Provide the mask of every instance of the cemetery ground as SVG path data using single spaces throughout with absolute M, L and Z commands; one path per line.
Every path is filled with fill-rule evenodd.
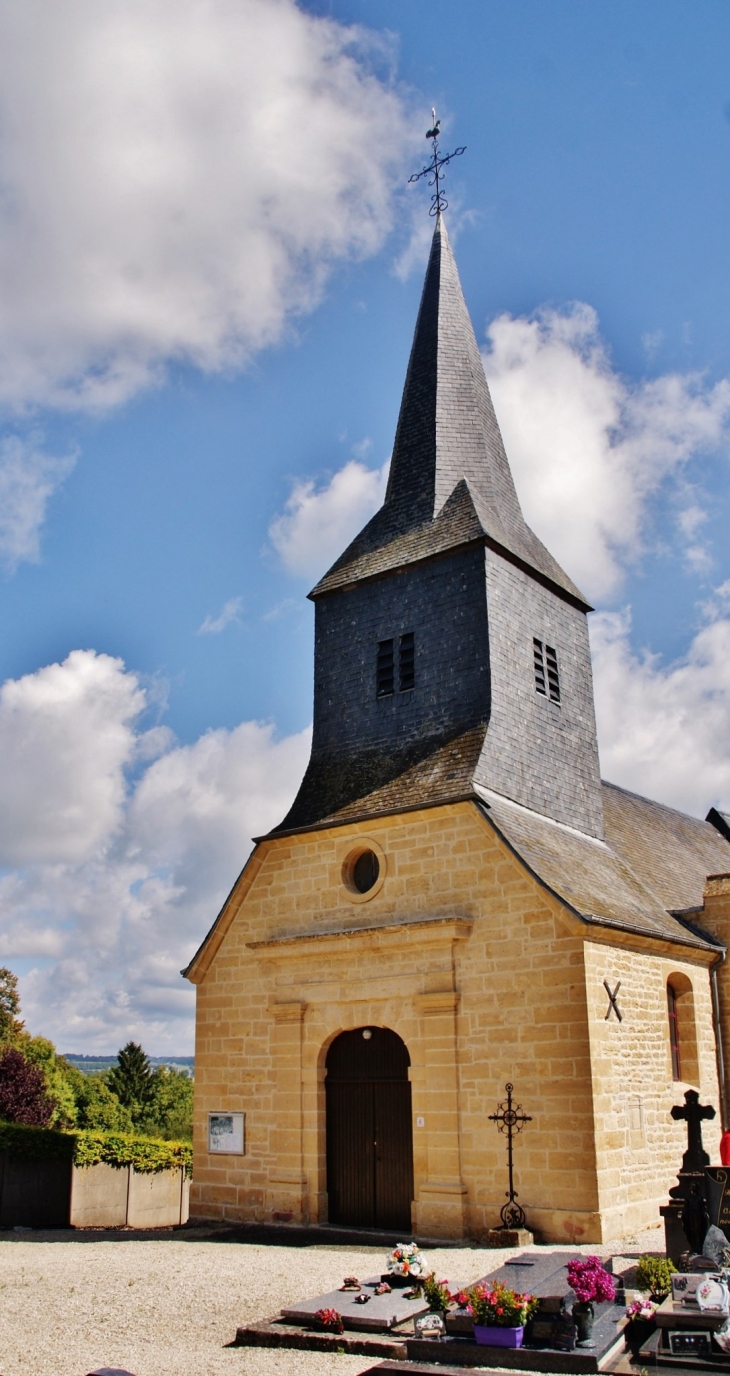
M 100 1366 L 123 1367 L 139 1376 L 313 1376 L 353 1376 L 374 1366 L 374 1358 L 312 1352 L 231 1347 L 238 1325 L 275 1314 L 282 1306 L 338 1286 L 347 1273 L 365 1277 L 382 1269 L 387 1248 L 331 1245 L 297 1246 L 226 1241 L 212 1229 L 193 1227 L 152 1233 L 81 1231 L 0 1233 L 0 1373 L 4 1376 L 82 1376 Z M 435 1270 L 455 1285 L 476 1279 L 521 1250 L 423 1246 Z M 576 1252 L 621 1258 L 621 1270 L 642 1252 L 664 1252 L 663 1228 L 658 1228 L 608 1244 L 576 1247 Z M 565 1244 L 540 1250 L 565 1251 Z

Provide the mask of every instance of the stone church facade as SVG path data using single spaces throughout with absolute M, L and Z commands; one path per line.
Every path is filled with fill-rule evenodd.
M 585 599 L 523 519 L 443 221 L 438 216 L 407 375 L 384 505 L 312 592 L 316 607 L 314 724 L 311 762 L 289 815 L 255 849 L 210 932 L 185 973 L 197 986 L 195 1170 L 190 1213 L 209 1218 L 341 1224 L 412 1231 L 423 1237 L 479 1237 L 498 1223 L 507 1185 L 504 1140 L 490 1121 L 509 1081 L 531 1120 L 516 1143 L 516 1184 L 530 1225 L 543 1240 L 597 1242 L 657 1220 L 681 1156 L 683 1131 L 668 1112 L 690 1085 L 718 1108 L 717 1130 L 726 1120 L 723 1046 L 730 1052 L 730 984 L 724 950 L 730 935 L 730 819 L 713 809 L 703 822 L 600 781 Z M 245 1113 L 244 1151 L 210 1151 L 209 1115 Z

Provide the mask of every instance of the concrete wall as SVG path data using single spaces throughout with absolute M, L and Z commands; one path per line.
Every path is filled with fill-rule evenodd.
M 516 1186 L 531 1223 L 549 1240 L 599 1241 L 617 1226 L 640 1227 L 665 1197 L 678 1163 L 681 1133 L 667 1116 L 683 1087 L 672 1084 L 664 985 L 670 967 L 687 973 L 694 986 L 703 1093 L 716 1093 L 707 972 L 690 960 L 663 959 L 583 938 L 585 929 L 528 874 L 473 805 L 465 803 L 263 843 L 242 880 L 198 988 L 193 1214 L 213 1218 L 324 1221 L 327 1215 L 323 1068 L 328 1045 L 341 1030 L 371 1024 L 393 1028 L 409 1047 L 413 1093 L 415 1177 L 414 1225 L 423 1235 L 478 1236 L 496 1223 L 506 1187 L 506 1143 L 489 1119 L 509 1080 L 532 1119 L 515 1145 Z M 355 902 L 342 883 L 342 867 L 349 851 L 366 841 L 378 849 L 385 878 L 370 900 Z M 206 1114 L 217 1111 L 246 1112 L 246 1156 L 208 1156 Z M 607 1023 L 604 977 L 621 978 L 625 1018 L 619 1026 Z M 639 1096 L 646 1144 L 636 1138 L 625 1166 L 620 1162 Z
M 177 1226 L 187 1221 L 189 1214 L 189 1183 L 182 1169 L 171 1170 L 148 1174 L 136 1172 L 133 1167 L 115 1168 L 104 1163 L 89 1167 L 73 1167 L 71 1191 L 70 1224 L 74 1227 L 123 1227 L 148 1228 Z

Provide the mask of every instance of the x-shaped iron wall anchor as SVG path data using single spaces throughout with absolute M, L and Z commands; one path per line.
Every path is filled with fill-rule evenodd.
M 621 987 L 621 981 L 618 981 L 614 990 L 612 991 L 607 980 L 603 979 L 603 983 L 609 999 L 609 1005 L 604 1020 L 609 1020 L 612 1012 L 615 1012 L 618 1021 L 622 1022 L 622 1015 L 617 1002 L 618 993 Z

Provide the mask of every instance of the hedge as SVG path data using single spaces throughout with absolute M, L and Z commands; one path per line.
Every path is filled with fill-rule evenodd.
M 188 1176 L 192 1175 L 192 1147 L 190 1143 L 159 1140 L 119 1133 L 82 1130 L 68 1132 L 0 1122 L 0 1152 L 6 1152 L 10 1157 L 38 1160 L 71 1159 L 79 1168 L 104 1163 L 120 1169 L 132 1165 L 138 1173 L 157 1173 L 165 1170 L 183 1167 Z

